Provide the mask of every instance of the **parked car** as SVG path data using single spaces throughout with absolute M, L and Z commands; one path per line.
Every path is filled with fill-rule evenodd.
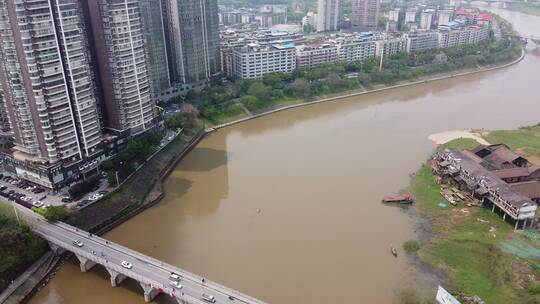
M 34 201 L 33 205 L 36 207 L 40 208 L 44 206 L 44 204 L 40 201 Z

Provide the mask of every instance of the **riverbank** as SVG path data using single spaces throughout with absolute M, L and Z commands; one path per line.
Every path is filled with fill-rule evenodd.
M 392 85 L 368 89 L 364 88 L 360 89 L 327 96 L 315 97 L 309 100 L 299 99 L 301 100 L 287 101 L 283 104 L 273 105 L 272 107 L 257 114 L 249 115 L 245 115 L 245 117 L 238 118 L 238 115 L 231 118 L 227 119 L 222 123 L 214 126 L 208 129 L 210 132 L 216 130 L 261 117 L 282 111 L 327 102 L 333 102 L 340 101 L 347 98 L 369 94 L 411 86 L 433 82 L 453 78 L 482 73 L 505 68 L 516 64 L 522 61 L 525 56 L 525 51 L 522 47 L 521 55 L 516 59 L 510 62 L 498 65 L 494 65 L 471 70 L 467 69 L 422 77 L 421 79 L 413 81 L 405 81 Z
M 539 269 L 540 255 L 534 255 L 540 248 L 540 242 L 531 237 L 535 233 L 514 232 L 511 225 L 503 221 L 501 217 L 487 209 L 482 207 L 453 206 L 449 204 L 444 208 L 439 207 L 439 202 L 444 200 L 440 194 L 441 189 L 432 173 L 430 163 L 425 163 L 411 181 L 410 190 L 418 200 L 413 211 L 431 222 L 430 240 L 423 242 L 421 249 L 417 253 L 419 258 L 447 275 L 446 287 L 455 294 L 478 295 L 487 303 L 537 303 L 539 299 L 540 273 Z M 515 151 L 529 158 L 538 157 L 540 150 L 536 150 L 540 142 L 540 126 L 536 126 L 506 131 L 483 131 L 481 137 L 485 142 L 499 143 L 501 139 L 512 138 L 513 141 L 505 142 Z M 444 143 L 443 147 L 462 149 L 472 149 L 480 143 L 470 138 L 460 138 Z

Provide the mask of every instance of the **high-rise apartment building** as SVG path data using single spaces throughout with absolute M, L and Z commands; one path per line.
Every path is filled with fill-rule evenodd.
M 375 29 L 378 25 L 380 14 L 380 0 L 352 0 L 352 7 L 351 22 L 353 28 L 357 28 L 363 30 Z
M 447 23 L 451 21 L 453 18 L 453 10 L 443 10 L 439 12 L 438 21 L 438 25 L 442 25 Z
M 100 81 L 105 127 L 116 131 L 133 135 L 141 133 L 152 128 L 155 124 L 154 102 L 152 96 L 151 74 L 148 59 L 145 40 L 145 34 L 141 9 L 141 1 L 127 0 L 87 0 L 89 17 L 92 30 L 95 54 Z
M 188 84 L 205 82 L 220 73 L 220 59 L 219 22 L 217 0 L 162 0 L 165 22 L 165 35 L 168 43 L 167 50 L 171 79 L 175 83 L 181 83 Z
M 145 43 L 148 59 L 148 68 L 154 96 L 158 96 L 171 86 L 167 57 L 165 35 L 161 1 L 151 0 L 139 0 L 143 26 Z
M 412 23 L 416 22 L 416 14 L 417 14 L 416 10 L 407 10 L 405 14 L 405 23 Z
M 96 87 L 90 64 L 89 49 L 82 11 L 79 0 L 46 0 L 18 1 L 0 0 L 0 79 L 5 115 L 9 120 L 10 130 L 14 138 L 16 155 L 19 160 L 32 160 L 47 163 L 71 164 L 92 156 L 100 150 L 101 134 L 97 103 L 95 96 Z
M 316 29 L 318 32 L 327 31 L 335 31 L 340 29 L 340 25 L 343 18 L 342 0 L 318 0 L 317 23 Z
M 431 29 L 432 24 L 433 14 L 428 12 L 422 12 L 420 16 L 420 28 L 423 29 L 427 30 Z

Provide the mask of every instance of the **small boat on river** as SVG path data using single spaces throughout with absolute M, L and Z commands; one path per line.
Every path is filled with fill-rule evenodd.
M 391 252 L 394 257 L 397 257 L 398 255 L 397 249 L 395 247 L 391 247 Z
M 385 203 L 391 203 L 406 204 L 410 204 L 414 203 L 415 199 L 410 193 L 406 193 L 402 195 L 396 195 L 384 196 L 382 200 Z

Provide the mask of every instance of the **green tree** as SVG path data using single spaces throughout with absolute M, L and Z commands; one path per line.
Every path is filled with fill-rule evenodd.
M 257 82 L 252 83 L 247 91 L 248 95 L 252 95 L 256 97 L 260 100 L 267 100 L 269 97 L 270 91 L 269 87 L 260 81 L 255 81 Z
M 294 94 L 301 97 L 305 97 L 309 96 L 310 90 L 310 85 L 305 79 L 301 78 L 296 78 L 292 85 L 292 88 L 294 92 Z
M 340 76 L 336 73 L 334 72 L 330 72 L 326 77 L 326 81 L 331 88 L 335 89 L 339 88 L 341 84 L 341 80 Z
M 242 97 L 241 96 L 240 102 L 246 107 L 251 110 L 253 110 L 257 108 L 258 106 L 259 101 L 258 101 L 257 97 L 250 95 L 246 95 Z
M 189 114 L 185 113 L 181 113 L 171 118 L 167 119 L 165 123 L 167 127 L 167 128 L 172 129 L 187 128 L 191 128 L 193 124 L 193 122 Z
M 262 80 L 265 85 L 269 86 L 273 89 L 283 89 L 283 84 L 284 74 L 282 73 L 270 73 L 263 76 L 263 80 Z
M 47 220 L 52 221 L 65 221 L 68 217 L 68 213 L 67 209 L 63 206 L 51 206 L 46 210 L 45 215 L 44 215 Z
M 11 150 L 14 146 L 13 142 L 9 141 L 7 141 L 3 144 L 3 148 L 6 150 Z

